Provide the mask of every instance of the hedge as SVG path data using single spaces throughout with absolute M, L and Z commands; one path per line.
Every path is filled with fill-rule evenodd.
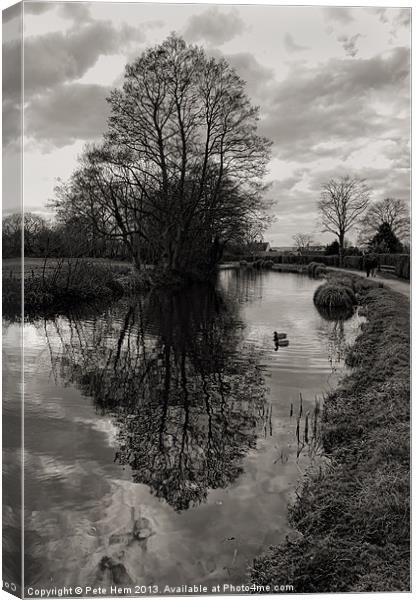
M 276 264 L 286 264 L 307 265 L 313 262 L 319 262 L 328 267 L 339 267 L 339 255 L 333 255 L 329 256 L 321 255 L 275 255 L 275 253 L 264 253 L 263 258 Z M 380 265 L 387 265 L 396 267 L 395 272 L 397 276 L 406 279 L 410 279 L 410 255 L 406 254 L 378 254 Z M 345 268 L 362 270 L 364 269 L 362 256 L 351 255 L 344 257 L 344 264 Z M 253 255 L 244 257 L 248 262 L 253 262 Z
M 290 264 L 307 265 L 313 262 L 318 262 L 322 263 L 326 266 L 330 266 L 337 267 L 339 264 L 339 259 L 338 255 L 332 256 L 310 255 L 276 255 L 273 253 L 266 253 L 262 256 L 269 261 L 273 261 L 274 264 Z M 245 261 L 252 262 L 253 260 L 253 255 L 244 256 Z
M 361 256 L 347 256 L 345 257 L 344 258 L 344 266 L 347 268 L 363 270 L 363 257 Z

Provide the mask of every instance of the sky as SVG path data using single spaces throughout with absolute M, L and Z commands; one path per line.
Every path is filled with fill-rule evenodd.
M 112 88 L 122 86 L 124 66 L 148 47 L 162 42 L 172 31 L 203 47 L 209 55 L 225 57 L 246 82 L 247 94 L 260 109 L 259 132 L 274 142 L 267 177 L 275 221 L 264 237 L 273 246 L 293 245 L 292 236 L 299 232 L 312 234 L 317 242 L 330 242 L 333 236 L 322 232 L 317 212 L 321 185 L 331 177 L 349 175 L 366 179 L 374 202 L 389 196 L 410 201 L 410 10 L 406 8 L 293 7 L 248 5 L 189 5 L 88 2 L 25 2 L 23 25 L 24 57 L 24 152 L 23 175 L 25 209 L 50 217 L 46 202 L 52 198 L 57 180 L 69 177 L 85 144 L 99 139 L 106 128 L 108 109 L 106 98 Z M 17 175 L 16 160 L 19 150 L 15 124 L 19 114 L 19 20 L 18 10 L 9 9 L 3 16 L 3 172 Z M 10 212 L 13 205 L 13 177 L 4 178 L 3 212 Z M 352 231 L 347 237 L 354 241 L 357 234 Z

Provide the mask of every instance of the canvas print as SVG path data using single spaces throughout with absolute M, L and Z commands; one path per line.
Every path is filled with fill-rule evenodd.
M 410 338 L 410 8 L 31 1 L 3 10 L 3 591 L 25 598 L 216 595 L 410 591 Z

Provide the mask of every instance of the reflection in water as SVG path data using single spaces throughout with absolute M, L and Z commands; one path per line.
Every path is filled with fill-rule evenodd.
M 315 306 L 327 325 L 328 343 L 329 352 L 328 357 L 332 372 L 335 372 L 343 362 L 348 349 L 348 342 L 346 336 L 345 323 L 353 319 L 355 322 L 359 323 L 360 319 L 357 312 L 350 309 L 330 309 L 323 307 Z
M 143 301 L 123 306 L 123 316 L 116 321 L 112 310 L 95 318 L 86 331 L 79 319 L 72 317 L 44 323 L 47 340 L 51 327 L 62 341 L 62 348 L 57 355 L 52 351 L 51 359 L 65 382 L 76 382 L 85 395 L 91 396 L 101 411 L 114 417 L 119 431 L 116 461 L 131 467 L 134 481 L 148 485 L 156 496 L 164 499 L 177 510 L 184 510 L 205 500 L 208 489 L 223 488 L 235 480 L 242 471 L 240 460 L 247 450 L 256 446 L 256 430 L 265 413 L 265 382 L 259 366 L 259 353 L 245 351 L 245 361 L 240 360 L 241 325 L 237 318 L 236 304 L 224 302 L 222 295 L 211 286 L 198 286 L 181 293 L 153 293 Z
M 252 271 L 222 272 L 217 289 L 200 285 L 178 294 L 156 294 L 120 301 L 108 307 L 25 324 L 25 417 L 30 426 L 25 427 L 25 580 L 32 585 L 77 585 L 133 582 L 138 585 L 243 583 L 251 560 L 269 545 L 281 543 L 289 531 L 287 508 L 303 468 L 310 463 L 310 448 L 317 438 L 314 400 L 336 383 L 343 366 L 343 348 L 357 332 L 357 315 L 340 325 L 327 320 L 317 312 L 311 299 L 318 282 L 299 275 Z M 12 323 L 4 335 L 4 345 L 10 365 L 20 357 L 19 327 Z M 10 432 L 20 431 L 17 396 L 5 398 Z M 274 349 L 274 331 L 287 333 L 289 344 Z M 337 326 L 336 344 L 332 340 L 332 330 Z

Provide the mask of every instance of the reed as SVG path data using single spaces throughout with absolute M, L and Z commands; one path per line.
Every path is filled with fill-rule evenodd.
M 304 441 L 307 445 L 309 442 L 309 411 L 307 411 L 305 417 L 304 437 Z

